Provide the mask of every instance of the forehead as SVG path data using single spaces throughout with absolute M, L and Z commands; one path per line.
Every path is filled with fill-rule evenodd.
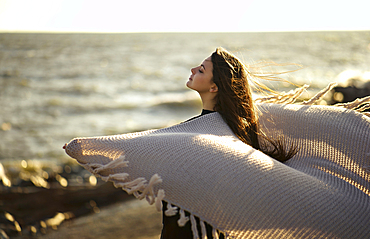
M 202 63 L 206 69 L 207 70 L 213 70 L 213 64 L 211 60 L 211 56 L 209 56 L 209 57 L 205 59 Z

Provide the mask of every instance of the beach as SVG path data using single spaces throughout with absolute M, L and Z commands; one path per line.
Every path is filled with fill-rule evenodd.
M 195 66 L 212 53 L 216 47 L 222 46 L 233 52 L 246 63 L 252 65 L 261 61 L 273 61 L 279 63 L 294 63 L 302 65 L 302 69 L 283 76 L 296 85 L 281 82 L 265 83 L 278 91 L 288 91 L 300 85 L 309 84 L 311 88 L 302 96 L 308 98 L 333 81 L 342 81 L 354 76 L 370 75 L 370 31 L 349 31 L 345 32 L 288 32 L 254 33 L 155 33 L 109 34 L 78 34 L 0 33 L 0 238 L 158 238 L 161 230 L 161 214 L 144 201 L 139 201 L 111 184 L 93 176 L 65 154 L 62 146 L 73 138 L 95 136 L 121 134 L 165 127 L 182 122 L 198 114 L 201 110 L 201 103 L 198 95 L 186 88 L 185 84 L 190 74 L 190 68 Z M 280 70 L 293 70 L 297 67 L 291 65 Z

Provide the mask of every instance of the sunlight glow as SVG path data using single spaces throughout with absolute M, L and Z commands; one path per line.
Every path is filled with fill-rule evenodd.
M 146 0 L 139 1 L 111 0 L 102 1 L 90 0 L 0 0 L 0 32 L 26 31 L 45 32 L 51 31 L 58 32 L 234 32 L 257 31 L 301 31 L 324 30 L 370 30 L 370 21 L 366 20 L 367 13 L 366 0 L 341 1 L 331 0 L 324 1 L 316 0 L 306 2 L 291 0 L 247 0 L 243 1 L 231 0 L 222 4 L 212 1 L 200 1 L 192 0 L 184 1 L 160 0 L 156 1 Z

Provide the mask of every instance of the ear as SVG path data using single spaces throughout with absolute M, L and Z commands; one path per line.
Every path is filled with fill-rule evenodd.
M 218 92 L 218 88 L 216 84 L 214 83 L 213 83 L 209 91 L 212 93 L 217 93 Z

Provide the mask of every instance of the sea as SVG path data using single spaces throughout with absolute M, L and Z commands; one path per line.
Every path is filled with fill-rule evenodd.
M 199 64 L 214 51 L 216 47 L 221 46 L 235 54 L 248 65 L 253 65 L 263 61 L 298 64 L 302 66 L 300 70 L 281 76 L 296 85 L 279 82 L 271 83 L 271 87 L 278 91 L 287 91 L 299 85 L 310 84 L 310 93 L 315 93 L 332 81 L 344 81 L 352 75 L 367 75 L 370 70 L 370 31 L 343 31 L 339 32 L 278 32 L 244 33 L 124 33 L 120 34 L 14 33 L 0 33 L 0 163 L 8 161 L 18 162 L 34 160 L 38 161 L 63 162 L 69 159 L 62 149 L 63 145 L 75 137 L 97 136 L 119 134 L 169 126 L 183 121 L 200 113 L 201 103 L 196 92 L 187 89 L 185 85 L 190 75 L 190 69 Z

